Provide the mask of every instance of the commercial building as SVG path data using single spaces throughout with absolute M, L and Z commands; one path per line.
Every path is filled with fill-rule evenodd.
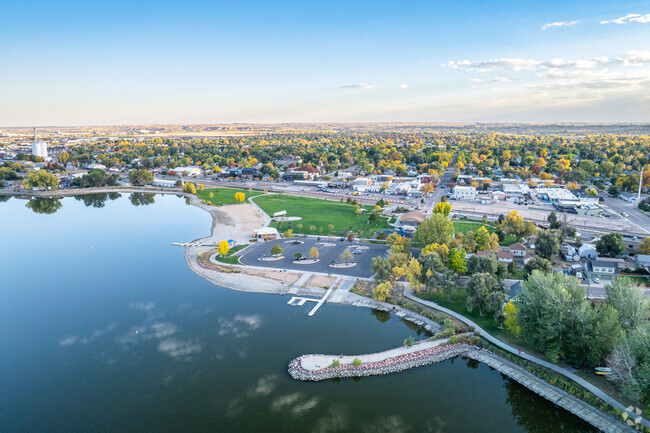
M 586 203 L 584 204 L 576 205 L 575 208 L 577 214 L 583 216 L 600 216 L 601 212 L 601 208 L 597 204 L 593 203 Z
M 43 141 L 35 141 L 33 142 L 32 143 L 32 154 L 38 157 L 42 157 L 47 160 L 48 156 L 47 143 Z
M 478 193 L 476 187 L 466 186 L 454 186 L 452 198 L 458 200 L 465 200 L 472 201 L 477 199 Z
M 542 200 L 547 201 L 553 203 L 568 202 L 572 201 L 577 202 L 578 198 L 570 191 L 564 188 L 559 188 L 537 187 L 535 190 L 535 194 Z
M 626 192 L 621 192 L 618 197 L 625 201 L 632 204 L 638 204 L 638 198 L 637 194 Z
M 173 169 L 172 170 L 176 172 L 179 176 L 181 175 L 187 177 L 195 177 L 201 174 L 201 169 L 195 166 L 188 166 L 184 167 L 177 167 Z

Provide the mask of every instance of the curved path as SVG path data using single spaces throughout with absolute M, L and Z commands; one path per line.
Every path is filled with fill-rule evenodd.
M 475 323 L 467 318 L 449 309 L 442 307 L 435 303 L 421 299 L 414 295 L 411 289 L 405 287 L 404 294 L 408 299 L 429 307 L 443 312 L 473 327 L 479 332 L 481 336 L 497 346 L 509 352 L 522 358 L 552 370 L 568 378 L 577 383 L 604 401 L 612 406 L 628 413 L 631 419 L 635 419 L 640 416 L 633 412 L 628 411 L 625 406 L 589 382 L 566 369 L 528 354 L 523 353 L 492 336 Z M 650 428 L 650 422 L 645 418 L 641 418 L 641 424 L 647 428 Z

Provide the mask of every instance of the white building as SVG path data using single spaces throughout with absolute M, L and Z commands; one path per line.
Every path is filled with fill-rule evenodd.
M 476 187 L 466 186 L 455 186 L 454 188 L 452 197 L 457 200 L 465 200 L 472 201 L 477 199 L 478 193 Z
M 565 188 L 560 187 L 558 188 L 540 187 L 536 187 L 535 192 L 541 200 L 548 201 L 554 203 L 558 203 L 562 201 L 578 201 L 578 198 L 570 191 Z
M 506 200 L 512 202 L 523 200 L 525 196 L 530 194 L 530 188 L 525 184 L 505 183 L 507 184 L 503 184 L 503 191 L 505 194 Z
M 593 203 L 584 203 L 586 204 L 577 205 L 575 208 L 578 215 L 585 216 L 599 216 L 601 212 L 601 208 L 597 204 Z
M 47 143 L 43 141 L 36 141 L 32 142 L 32 151 L 33 155 L 47 159 L 48 157 Z
M 184 167 L 177 167 L 173 169 L 177 174 L 189 177 L 196 177 L 196 176 L 201 174 L 201 169 L 195 166 L 188 166 Z
M 175 187 L 177 181 L 171 180 L 154 178 L 152 185 L 156 187 L 167 188 L 171 188 Z
M 618 197 L 632 204 L 638 204 L 638 199 L 637 194 L 635 194 L 627 192 L 621 192 Z

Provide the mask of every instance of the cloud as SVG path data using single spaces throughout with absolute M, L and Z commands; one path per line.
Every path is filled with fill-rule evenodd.
M 129 304 L 129 307 L 140 311 L 147 312 L 152 310 L 155 308 L 155 304 L 152 302 L 147 303 L 141 302 L 133 302 Z
M 179 339 L 168 338 L 160 342 L 158 349 L 162 353 L 166 354 L 172 358 L 185 357 L 191 354 L 200 352 L 202 350 L 202 346 L 196 342 L 179 340 Z
M 218 334 L 223 336 L 232 335 L 236 338 L 242 338 L 247 337 L 249 331 L 258 329 L 261 325 L 263 321 L 262 317 L 258 315 L 247 315 L 237 314 L 232 320 L 224 318 L 219 319 L 220 328 Z
M 539 66 L 540 62 L 531 59 L 513 58 L 502 58 L 500 59 L 484 60 L 473 63 L 468 60 L 463 60 L 458 62 L 450 61 L 446 64 L 442 65 L 453 69 L 464 68 L 468 68 L 477 69 L 481 71 L 502 70 L 518 71 L 535 69 Z
M 79 338 L 76 336 L 70 336 L 63 339 L 59 342 L 59 345 L 63 347 L 69 346 L 75 344 L 78 340 Z
M 397 88 L 400 89 L 404 90 L 408 88 L 408 84 L 403 83 L 403 84 L 398 85 Z
M 495 83 L 500 82 L 509 82 L 514 81 L 513 79 L 505 77 L 497 77 L 499 76 L 492 78 L 491 82 Z
M 470 82 L 479 83 L 483 82 L 483 79 L 479 78 L 470 78 L 469 80 Z
M 557 27 L 565 27 L 572 26 L 579 23 L 581 21 L 575 20 L 574 21 L 566 22 L 558 22 L 548 23 L 542 26 L 541 29 L 543 30 L 547 30 L 548 28 Z
M 544 79 L 553 81 L 540 86 L 545 89 L 560 89 L 573 88 L 596 89 L 629 89 L 650 83 L 650 71 L 646 70 L 634 70 L 634 72 L 622 72 L 606 70 L 593 71 L 591 70 L 549 70 L 539 75 Z
M 279 375 L 271 375 L 260 378 L 257 384 L 248 394 L 249 397 L 262 396 L 266 396 L 270 395 L 277 386 L 279 381 Z
M 630 50 L 625 53 L 627 57 L 619 58 L 615 61 L 624 66 L 640 65 L 650 63 L 650 51 L 638 50 Z
M 348 89 L 367 89 L 375 87 L 375 84 L 363 83 L 355 83 L 353 84 L 345 84 L 340 86 L 341 88 Z
M 601 21 L 600 24 L 617 24 L 640 23 L 650 23 L 650 14 L 636 14 L 632 13 L 625 16 L 615 19 L 607 21 Z
M 569 60 L 558 58 L 550 59 L 539 63 L 543 66 L 547 68 L 572 68 L 589 69 L 597 67 L 606 65 L 610 60 L 606 57 L 602 56 L 591 59 L 583 59 Z

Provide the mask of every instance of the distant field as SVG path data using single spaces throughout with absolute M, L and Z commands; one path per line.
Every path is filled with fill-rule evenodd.
M 237 189 L 227 188 L 212 188 L 201 191 L 197 191 L 197 195 L 201 200 L 211 201 L 213 205 L 217 206 L 227 204 L 236 204 L 235 194 L 239 192 L 245 193 L 246 199 L 263 194 L 262 192 Z M 209 197 L 212 192 L 213 198 Z
M 267 214 L 272 215 L 276 212 L 286 211 L 288 217 L 302 217 L 300 221 L 283 222 L 280 228 L 278 223 L 271 224 L 282 232 L 291 226 L 294 233 L 324 235 L 330 234 L 328 225 L 334 225 L 331 235 L 342 235 L 346 229 L 361 233 L 361 237 L 368 237 L 377 230 L 389 228 L 386 218 L 381 217 L 376 221 L 368 223 L 368 215 L 355 215 L 354 208 L 349 204 L 333 201 L 304 197 L 274 194 L 270 194 L 255 199 L 255 203 L 261 207 Z M 310 230 L 311 225 L 315 227 L 314 231 Z M 369 210 L 372 206 L 363 206 Z

